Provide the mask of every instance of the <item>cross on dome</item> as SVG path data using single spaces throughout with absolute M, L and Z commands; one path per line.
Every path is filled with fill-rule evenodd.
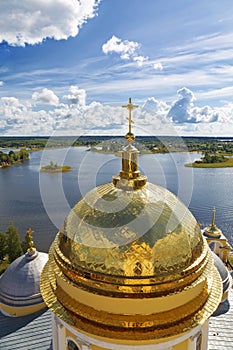
M 129 123 L 129 128 L 128 132 L 125 136 L 126 140 L 130 142 L 134 141 L 135 137 L 133 133 L 132 132 L 132 125 L 134 122 L 132 119 L 132 110 L 139 107 L 138 105 L 134 105 L 131 101 L 131 98 L 129 98 L 128 104 L 121 107 L 128 109 L 129 113 L 129 115 L 127 119 L 128 119 Z

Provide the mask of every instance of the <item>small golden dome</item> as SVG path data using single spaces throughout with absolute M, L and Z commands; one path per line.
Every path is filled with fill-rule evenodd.
M 215 222 L 216 212 L 216 208 L 214 208 L 213 211 L 212 217 L 212 221 L 210 225 L 208 227 L 204 228 L 203 233 L 207 238 L 220 238 L 222 234 L 222 231 L 216 226 Z

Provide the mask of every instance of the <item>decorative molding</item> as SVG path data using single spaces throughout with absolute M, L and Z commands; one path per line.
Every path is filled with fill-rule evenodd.
M 166 342 L 162 342 L 155 344 L 136 345 L 132 345 L 116 344 L 102 340 L 100 340 L 82 333 L 76 329 L 72 327 L 62 320 L 59 321 L 64 325 L 64 327 L 76 336 L 75 340 L 83 344 L 83 346 L 90 346 L 85 349 L 84 347 L 82 350 L 91 349 L 91 345 L 95 345 L 108 350 L 173 350 L 174 346 L 184 341 L 189 339 L 193 336 L 196 336 L 202 329 L 201 325 L 197 326 L 192 330 L 181 336 Z

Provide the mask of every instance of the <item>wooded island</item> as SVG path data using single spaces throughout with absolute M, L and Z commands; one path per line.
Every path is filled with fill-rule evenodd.
M 41 167 L 40 170 L 42 172 L 56 173 L 59 172 L 69 172 L 71 170 L 71 166 L 66 166 L 68 165 L 62 166 L 57 165 L 57 163 L 55 163 L 52 161 L 50 161 L 50 163 L 48 165 L 44 166 Z

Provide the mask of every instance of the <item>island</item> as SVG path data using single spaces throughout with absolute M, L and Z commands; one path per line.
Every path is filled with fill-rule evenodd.
M 218 168 L 233 167 L 233 158 L 226 157 L 222 154 L 216 153 L 210 154 L 209 152 L 205 152 L 203 157 L 199 160 L 194 161 L 196 162 L 185 164 L 186 167 L 203 168 Z
M 53 162 L 53 161 L 49 161 L 51 162 L 47 165 L 46 166 L 42 166 L 40 169 L 40 172 L 59 173 L 57 172 L 69 172 L 71 170 L 71 166 L 67 166 L 67 165 L 61 166 L 57 165 L 58 164 Z

